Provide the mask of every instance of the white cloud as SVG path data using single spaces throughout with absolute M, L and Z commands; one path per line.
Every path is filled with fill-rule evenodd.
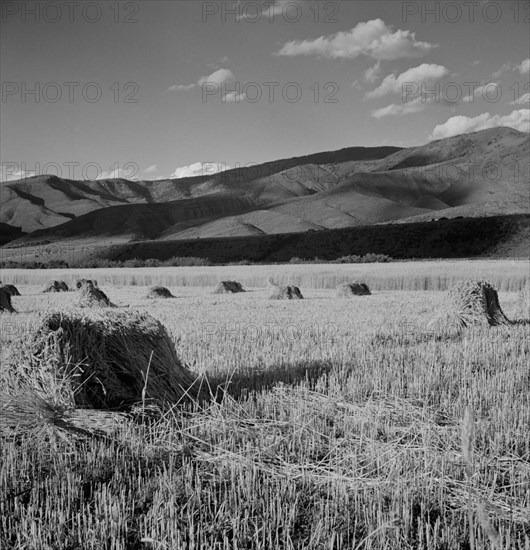
M 433 64 L 424 64 L 417 67 L 409 69 L 401 74 L 397 76 L 393 74 L 389 75 L 384 79 L 379 87 L 372 91 L 366 94 L 366 98 L 378 98 L 393 93 L 402 93 L 405 84 L 414 84 L 418 85 L 422 83 L 430 83 L 439 80 L 450 73 L 445 66 Z
M 309 0 L 270 0 L 262 2 L 262 6 L 259 6 L 257 2 L 250 2 L 242 12 L 238 20 L 248 20 L 253 22 L 260 21 L 274 22 L 279 17 L 283 17 L 287 20 L 293 22 L 297 17 L 302 9 L 309 5 Z
M 507 126 L 523 132 L 530 132 L 530 109 L 521 109 L 514 111 L 508 115 L 503 116 L 484 113 L 476 117 L 472 118 L 465 116 L 456 116 L 451 118 L 444 123 L 435 127 L 429 139 L 441 139 L 461 134 L 479 131 L 481 130 L 503 126 Z
M 522 95 L 516 100 L 510 103 L 510 105 L 521 105 L 530 104 L 530 92 L 529 92 Z
M 5 182 L 14 181 L 35 176 L 37 174 L 33 171 L 27 171 L 16 169 L 14 165 L 9 163 L 0 165 L 0 181 Z
M 112 179 L 121 179 L 134 180 L 139 179 L 134 175 L 136 171 L 135 169 L 130 170 L 119 168 L 109 171 L 102 171 L 100 175 L 96 178 L 97 180 Z
M 376 64 L 365 71 L 365 80 L 370 83 L 375 83 L 378 79 L 381 72 L 381 64 L 379 60 Z
M 234 75 L 232 71 L 228 69 L 221 68 L 215 71 L 210 75 L 201 77 L 196 83 L 185 85 L 174 85 L 169 87 L 166 91 L 188 91 L 197 87 L 199 87 L 205 84 L 209 84 L 220 85 L 224 83 L 235 79 Z
M 526 75 L 530 74 L 530 58 L 529 58 L 525 60 L 519 65 L 516 68 L 522 75 Z
M 245 100 L 246 98 L 246 94 L 233 91 L 234 92 L 229 92 L 225 94 L 222 100 L 223 102 L 234 103 L 239 103 Z
M 491 82 L 475 88 L 473 95 L 469 95 L 463 98 L 462 102 L 469 103 L 473 102 L 475 98 L 484 99 L 493 102 L 497 100 L 502 96 L 502 92 L 501 85 L 496 82 Z
M 411 101 L 400 104 L 392 104 L 382 108 L 375 110 L 371 113 L 374 118 L 379 119 L 389 116 L 400 116 L 417 113 L 422 111 L 426 108 L 427 102 L 423 98 L 419 97 Z
M 157 164 L 153 164 L 155 165 L 150 166 L 143 171 L 147 174 L 157 173 L 156 172 L 158 171 L 158 167 Z
M 177 168 L 169 178 L 174 179 L 201 176 L 210 176 L 231 169 L 231 167 L 223 163 L 198 162 L 190 165 Z
M 234 79 L 234 75 L 231 70 L 227 69 L 219 69 L 210 75 L 200 78 L 197 84 L 201 86 L 204 84 L 209 84 L 220 85 L 224 83 Z
M 417 41 L 413 32 L 406 30 L 399 30 L 395 31 L 381 19 L 376 19 L 365 22 L 361 22 L 349 31 L 336 33 L 336 34 L 311 40 L 286 42 L 276 55 L 290 57 L 304 55 L 314 55 L 322 58 L 341 59 L 354 59 L 361 55 L 366 55 L 378 60 L 393 60 L 408 57 L 422 57 L 431 52 L 435 45 L 425 42 Z

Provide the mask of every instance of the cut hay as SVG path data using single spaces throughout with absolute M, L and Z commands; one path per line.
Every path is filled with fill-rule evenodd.
M 74 311 L 53 313 L 44 318 L 31 345 L 32 362 L 42 368 L 50 368 L 66 376 L 72 387 L 76 406 L 101 409 L 122 409 L 136 403 L 147 400 L 161 406 L 174 404 L 189 399 L 195 400 L 199 394 L 199 388 L 194 376 L 179 360 L 172 342 L 164 326 L 157 320 L 145 313 L 109 310 L 81 314 Z
M 364 283 L 360 283 L 355 281 L 356 282 L 346 283 L 342 284 L 337 287 L 337 291 L 338 295 L 343 297 L 358 296 L 362 296 L 371 295 L 371 292 L 368 286 Z
M 147 299 L 154 299 L 161 298 L 165 299 L 170 298 L 176 298 L 170 291 L 170 290 L 165 287 L 159 286 L 152 286 L 148 291 L 145 297 Z
M 303 295 L 298 287 L 290 285 L 279 285 L 274 287 L 269 299 L 276 300 L 284 300 L 303 299 Z
M 79 289 L 79 297 L 77 302 L 77 306 L 83 308 L 88 308 L 99 307 L 103 308 L 108 307 L 115 307 L 103 291 L 94 286 L 90 283 L 86 283 Z
M 514 324 L 505 315 L 500 306 L 497 292 L 488 282 L 480 280 L 463 280 L 450 289 L 444 310 L 427 327 L 432 328 L 465 328 L 475 326 L 487 327 Z
M 242 286 L 242 284 L 236 281 L 220 281 L 214 290 L 214 294 L 236 293 L 245 292 Z
M 21 295 L 18 289 L 13 285 L 8 285 L 3 285 L 1 288 L 5 291 L 11 296 L 19 296 Z
M 81 288 L 85 285 L 90 284 L 91 286 L 98 287 L 98 284 L 96 280 L 84 279 L 80 279 L 75 282 L 76 289 L 80 289 Z
M 68 292 L 69 290 L 68 286 L 67 285 L 64 281 L 51 281 L 46 287 L 43 291 L 43 293 L 58 292 Z
M 11 300 L 11 295 L 4 288 L 0 288 L 0 312 L 2 311 L 6 311 L 10 313 L 15 313 L 16 311 L 12 305 Z

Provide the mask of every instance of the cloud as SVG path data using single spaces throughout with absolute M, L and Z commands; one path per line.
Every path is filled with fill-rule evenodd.
M 523 132 L 530 132 L 530 109 L 521 109 L 514 111 L 508 115 L 503 116 L 484 113 L 476 117 L 472 118 L 465 116 L 456 116 L 449 119 L 444 123 L 435 127 L 429 139 L 441 139 L 457 135 L 503 126 L 507 126 Z
M 373 67 L 371 67 L 365 71 L 365 80 L 370 83 L 375 83 L 378 79 L 381 72 L 381 64 L 379 60 Z
M 201 77 L 197 83 L 200 87 L 205 84 L 209 84 L 220 85 L 231 80 L 234 80 L 234 75 L 231 70 L 222 68 L 217 70 L 209 76 Z
M 149 174 L 155 173 L 158 171 L 158 167 L 157 164 L 153 164 L 155 165 L 150 166 L 144 170 L 144 173 Z
M 14 181 L 35 176 L 37 172 L 31 171 L 27 171 L 16 169 L 14 164 L 10 163 L 0 165 L 0 181 L 5 182 Z
M 133 174 L 137 171 L 133 168 L 128 170 L 120 168 L 110 171 L 102 171 L 100 175 L 96 178 L 97 180 L 114 179 L 121 179 L 134 180 L 139 179 Z
M 291 19 L 293 22 L 299 12 L 293 8 L 303 9 L 310 4 L 309 0 L 271 0 L 262 2 L 263 6 L 259 6 L 257 2 L 251 2 L 247 5 L 253 8 L 257 7 L 260 9 L 245 9 L 238 20 L 248 20 L 254 22 L 263 20 L 270 22 L 274 22 L 277 17 L 284 16 L 286 20 Z
M 503 64 L 499 70 L 492 74 L 492 78 L 499 78 L 504 72 L 511 71 L 518 71 L 521 75 L 525 76 L 530 74 L 530 58 L 523 60 L 520 64 L 516 63 L 507 63 Z
M 198 162 L 190 165 L 177 168 L 170 177 L 172 179 L 211 175 L 226 171 L 232 168 L 224 163 Z
M 423 57 L 432 51 L 436 46 L 427 42 L 417 41 L 413 32 L 406 30 L 399 30 L 395 31 L 381 19 L 376 19 L 365 22 L 361 22 L 349 31 L 336 33 L 327 37 L 322 36 L 314 40 L 292 41 L 284 44 L 276 55 L 292 57 L 303 55 L 313 55 L 321 58 L 340 59 L 353 59 L 363 55 L 379 60 L 392 60 L 409 57 Z
M 426 107 L 427 103 L 423 98 L 419 97 L 411 101 L 400 104 L 392 104 L 382 108 L 375 110 L 371 113 L 374 118 L 379 119 L 389 116 L 400 116 L 417 113 L 423 111 Z
M 378 98 L 393 93 L 402 93 L 405 84 L 415 84 L 428 83 L 439 80 L 450 73 L 445 66 L 433 64 L 423 64 L 419 66 L 408 70 L 397 76 L 393 74 L 387 76 L 378 88 L 366 94 L 366 98 Z
M 530 74 L 530 58 L 529 58 L 525 60 L 519 65 L 516 68 L 522 75 L 526 75 Z
M 229 92 L 224 95 L 222 100 L 223 102 L 234 103 L 239 103 L 245 100 L 246 98 L 246 94 L 242 93 L 238 93 L 234 91 L 230 92 Z
M 494 102 L 502 96 L 502 92 L 501 85 L 496 82 L 492 82 L 476 87 L 472 95 L 468 95 L 461 100 L 466 103 L 470 103 L 474 101 L 475 98 L 487 99 L 491 102 Z
M 199 87 L 205 84 L 209 84 L 220 85 L 224 83 L 235 79 L 234 75 L 232 71 L 228 69 L 221 68 L 215 71 L 210 75 L 201 77 L 196 83 L 185 85 L 174 85 L 169 87 L 166 91 L 188 91 L 197 87 Z
M 510 105 L 521 105 L 530 104 L 530 92 L 527 92 L 519 97 L 518 99 L 510 103 Z

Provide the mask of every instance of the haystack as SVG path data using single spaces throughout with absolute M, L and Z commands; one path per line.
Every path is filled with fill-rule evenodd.
M 278 300 L 282 300 L 303 299 L 303 295 L 298 287 L 290 285 L 280 285 L 274 286 L 271 296 L 270 294 L 270 299 Z
M 337 287 L 338 295 L 343 297 L 358 296 L 362 296 L 371 295 L 371 292 L 369 288 L 365 283 L 361 283 L 354 281 L 354 282 L 342 284 Z
M 15 313 L 16 311 L 13 307 L 11 303 L 11 295 L 4 289 L 6 288 L 0 288 L 0 311 L 6 311 L 10 313 Z
M 93 286 L 98 287 L 98 284 L 96 280 L 82 279 L 80 279 L 76 281 L 76 288 L 79 289 L 83 286 L 87 284 L 89 284 Z
M 7 292 L 10 296 L 19 296 L 21 295 L 16 286 L 8 284 L 9 285 L 3 285 L 1 288 Z
M 165 298 L 163 299 L 170 298 L 176 298 L 170 291 L 170 290 L 165 287 L 159 286 L 152 286 L 148 291 L 145 298 L 150 299 Z
M 216 287 L 213 294 L 236 293 L 245 292 L 240 282 L 235 281 L 221 281 Z
M 110 301 L 106 294 L 89 282 L 87 282 L 80 287 L 77 305 L 82 308 L 103 307 L 116 307 Z
M 51 281 L 43 291 L 43 293 L 56 292 L 68 292 L 69 289 L 67 285 L 64 281 Z
M 144 400 L 161 406 L 174 404 L 186 400 L 198 398 L 200 389 L 194 376 L 179 360 L 173 344 L 164 326 L 157 320 L 145 313 L 110 310 L 100 310 L 82 314 L 74 311 L 53 313 L 45 317 L 36 334 L 31 347 L 32 361 L 36 364 L 51 368 L 66 375 L 72 387 L 76 406 L 94 408 L 123 408 Z
M 499 303 L 497 291 L 486 281 L 464 280 L 457 284 L 449 291 L 444 310 L 427 325 L 429 329 L 460 329 L 473 326 L 481 326 L 486 327 L 502 325 L 511 325 L 512 323 L 504 314 Z

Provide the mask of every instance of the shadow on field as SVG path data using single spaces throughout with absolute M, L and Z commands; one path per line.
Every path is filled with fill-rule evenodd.
M 309 388 L 313 389 L 320 378 L 332 369 L 332 362 L 317 361 L 307 362 L 308 361 L 274 366 L 261 370 L 250 370 L 246 372 L 239 372 L 225 378 L 217 377 L 210 379 L 211 388 L 216 388 L 216 400 L 220 402 L 226 393 L 235 399 L 245 398 L 252 392 L 266 391 L 279 384 L 295 385 L 304 382 Z

